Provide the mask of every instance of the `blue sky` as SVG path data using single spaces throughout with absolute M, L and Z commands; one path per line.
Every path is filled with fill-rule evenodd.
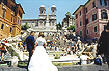
M 41 5 L 45 5 L 47 9 L 49 7 L 50 9 L 53 4 L 56 5 L 57 9 L 57 23 L 63 21 L 61 20 L 65 17 L 65 13 L 67 12 L 71 12 L 72 15 L 74 11 L 81 5 L 85 4 L 88 0 L 16 0 L 16 2 L 21 4 L 25 12 L 24 16 L 23 14 L 23 19 L 37 19 L 38 17 L 39 12 L 39 8 Z

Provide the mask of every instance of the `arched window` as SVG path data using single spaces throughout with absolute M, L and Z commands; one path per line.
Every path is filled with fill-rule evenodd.
M 106 10 L 101 10 L 101 18 L 104 19 L 108 19 L 108 15 Z
M 56 14 L 55 10 L 52 10 L 52 14 L 55 15 Z
M 41 11 L 41 14 L 43 14 L 43 11 Z
M 44 10 L 40 10 L 40 14 L 44 14 Z
M 52 12 L 55 12 L 53 9 Z

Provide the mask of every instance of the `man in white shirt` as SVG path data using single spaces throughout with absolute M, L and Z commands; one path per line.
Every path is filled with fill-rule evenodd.
M 89 56 L 85 55 L 85 53 L 82 53 L 81 57 L 80 55 L 81 64 L 84 65 L 82 64 L 87 64 L 88 57 Z

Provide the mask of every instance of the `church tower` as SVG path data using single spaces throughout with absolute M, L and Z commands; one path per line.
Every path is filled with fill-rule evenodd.
M 56 29 L 56 6 L 54 5 L 52 5 L 51 10 L 51 15 L 50 19 L 51 17 L 50 24 L 53 28 L 54 29 Z
M 41 5 L 39 9 L 39 15 L 46 15 L 46 12 L 45 14 L 46 10 L 44 5 Z
M 51 10 L 51 12 L 52 10 L 51 15 L 56 15 L 56 6 L 54 5 L 52 5 Z
M 39 27 L 43 27 L 47 24 L 45 24 L 46 20 L 45 21 L 46 17 L 46 10 L 45 5 L 41 5 L 39 9 L 39 18 L 38 25 Z
M 47 8 L 47 10 L 46 10 L 45 5 L 41 5 L 39 9 L 39 19 L 38 19 L 38 26 L 39 28 L 48 29 L 48 30 L 53 30 L 56 29 L 56 6 L 54 5 L 51 6 L 51 14 L 49 13 L 49 7 Z M 46 11 L 48 11 L 46 12 Z

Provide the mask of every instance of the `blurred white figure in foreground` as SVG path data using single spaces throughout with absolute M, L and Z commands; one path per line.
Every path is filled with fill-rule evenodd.
M 39 33 L 39 37 L 36 39 L 36 43 L 37 45 L 34 51 L 29 64 L 28 70 L 31 71 L 58 71 L 57 67 L 53 65 L 50 59 L 48 53 L 47 55 L 46 51 L 44 47 L 46 47 L 46 40 L 44 38 L 44 34 L 43 33 Z

